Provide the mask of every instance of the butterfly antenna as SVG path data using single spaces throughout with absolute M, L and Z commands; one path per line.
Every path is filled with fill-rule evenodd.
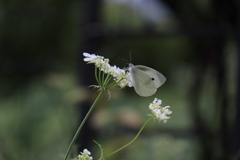
M 118 58 L 120 58 L 124 61 L 128 63 L 129 63 L 129 61 L 121 57 Z
M 121 57 L 120 58 L 126 62 L 128 63 L 126 64 L 130 64 L 131 63 L 127 60 Z M 127 71 L 128 69 L 128 67 L 121 68 L 124 70 Z

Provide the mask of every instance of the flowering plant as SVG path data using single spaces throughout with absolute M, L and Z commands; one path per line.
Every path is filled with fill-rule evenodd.
M 93 54 L 90 54 L 85 52 L 84 51 L 83 56 L 85 56 L 84 61 L 86 62 L 95 64 L 95 77 L 98 84 L 99 85 L 91 85 L 91 87 L 98 88 L 99 92 L 99 94 L 86 115 L 81 123 L 72 140 L 70 144 L 66 153 L 65 158 L 64 160 L 67 160 L 70 151 L 72 146 L 86 121 L 93 110 L 96 104 L 103 92 L 104 91 L 116 90 L 124 88 L 127 86 L 132 88 L 132 82 L 129 74 L 130 73 L 125 70 L 115 66 L 116 65 L 112 66 L 109 64 L 109 59 L 104 58 L 104 57 Z M 110 156 L 118 152 L 133 143 L 138 137 L 148 122 L 154 119 L 158 120 L 159 122 L 163 121 L 165 124 L 170 117 L 168 115 L 172 113 L 169 108 L 171 108 L 169 106 L 163 107 L 161 106 L 162 102 L 160 99 L 155 98 L 153 102 L 149 104 L 149 109 L 151 110 L 151 114 L 149 114 L 150 118 L 145 122 L 135 137 L 130 142 L 118 149 L 109 154 L 105 155 L 103 155 L 103 150 L 101 146 L 101 145 L 94 141 L 99 147 L 101 151 L 101 155 L 99 159 L 100 160 L 104 160 L 105 158 Z M 79 160 L 92 160 L 91 153 L 86 149 L 84 149 L 78 156 Z M 115 89 L 118 85 L 121 88 Z

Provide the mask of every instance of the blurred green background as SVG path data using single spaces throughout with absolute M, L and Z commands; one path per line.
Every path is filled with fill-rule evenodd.
M 72 138 L 82 118 L 92 101 L 97 95 L 97 91 L 87 87 L 91 84 L 96 84 L 93 72 L 93 65 L 83 62 L 82 52 L 95 53 L 110 59 L 110 64 L 123 68 L 128 66 L 126 60 L 136 64 L 146 65 L 159 71 L 166 76 L 167 82 L 160 88 L 154 96 L 145 98 L 137 95 L 132 87 L 119 91 L 111 92 L 112 97 L 108 101 L 108 93 L 102 97 L 79 139 L 77 145 L 73 148 L 69 159 L 76 158 L 77 154 L 84 148 L 88 148 L 96 160 L 99 156 L 99 147 L 91 140 L 95 140 L 103 146 L 105 155 L 125 144 L 135 136 L 143 123 L 148 119 L 149 110 L 148 105 L 156 97 L 163 101 L 163 106 L 171 106 L 172 114 L 170 120 L 166 123 L 150 122 L 136 142 L 119 153 L 106 159 L 113 160 L 137 159 L 150 160 L 235 160 L 239 159 L 240 140 L 239 114 L 238 71 L 240 42 L 239 31 L 240 20 L 239 16 L 240 2 L 232 0 L 211 1 L 201 0 L 184 0 L 180 1 L 166 0 L 87 0 L 77 1 L 73 0 L 65 1 L 43 0 L 29 1 L 25 0 L 13 1 L 0 0 L 0 128 L 0 160 L 13 160 L 22 159 L 27 160 L 62 159 Z

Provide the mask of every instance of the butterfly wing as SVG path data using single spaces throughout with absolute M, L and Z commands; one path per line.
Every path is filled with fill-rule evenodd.
M 149 76 L 142 71 L 134 68 L 133 67 L 130 73 L 132 81 L 132 84 L 137 94 L 139 94 L 139 95 L 144 97 L 153 95 L 156 91 L 157 89 L 155 85 L 152 81 Z
M 132 67 L 130 73 L 132 80 L 132 84 L 136 92 L 141 96 L 145 97 L 153 95 L 156 91 L 166 80 L 166 78 L 159 72 L 149 67 L 139 65 Z
M 164 84 L 166 80 L 165 76 L 161 74 L 161 73 L 156 70 L 149 67 L 147 67 L 142 65 L 138 65 L 134 67 L 138 68 L 137 69 L 142 71 L 148 75 L 152 80 L 153 82 L 156 86 L 158 88 L 163 84 Z

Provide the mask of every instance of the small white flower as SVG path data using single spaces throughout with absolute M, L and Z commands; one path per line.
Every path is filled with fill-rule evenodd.
M 151 104 L 150 102 L 149 108 L 150 110 L 155 109 L 159 109 L 161 104 L 162 104 L 162 101 L 159 99 L 155 98 L 153 102 Z
M 119 69 L 114 65 L 115 66 L 111 67 L 109 72 L 113 77 L 117 77 L 119 74 Z
M 81 151 L 80 154 L 78 156 L 79 160 L 92 160 L 94 159 L 90 156 L 91 154 L 91 152 L 86 149 L 84 149 L 82 153 Z
M 84 58 L 85 63 L 86 62 L 89 62 L 92 61 L 95 57 L 96 59 L 96 55 L 95 54 L 91 54 L 84 52 L 83 55 L 87 58 Z
M 151 104 L 150 102 L 149 109 L 150 109 L 152 113 L 151 117 L 152 116 L 158 120 L 160 121 L 158 122 L 163 121 L 165 124 L 169 118 L 170 120 L 170 118 L 171 117 L 167 116 L 173 112 L 169 109 L 170 107 L 171 106 L 166 106 L 164 107 L 160 106 L 162 102 L 160 99 L 155 98 L 153 102 Z
M 103 73 L 109 73 L 111 68 L 110 64 L 109 66 L 108 59 L 107 61 L 105 58 L 104 63 L 102 63 L 101 70 L 105 72 Z
M 131 77 L 129 73 L 129 71 L 126 75 L 126 79 L 129 87 L 133 87 Z
M 119 84 L 120 87 L 122 88 L 126 86 L 128 82 L 127 81 L 126 79 L 122 79 Z

